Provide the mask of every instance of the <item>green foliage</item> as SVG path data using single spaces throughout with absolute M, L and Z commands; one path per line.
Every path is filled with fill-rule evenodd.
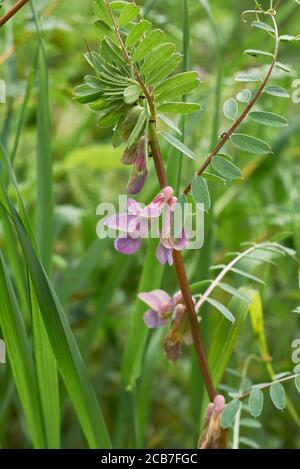
M 293 78 L 298 76 L 299 6 L 295 0 L 282 1 L 276 16 L 280 34 L 280 61 L 263 91 L 259 101 L 223 148 L 216 153 L 202 176 L 194 176 L 216 145 L 246 109 L 260 87 L 273 58 L 275 32 L 268 15 L 246 16 L 239 22 L 240 2 L 232 0 L 218 4 L 207 0 L 175 2 L 171 0 L 139 2 L 138 8 L 126 1 L 109 1 L 129 60 L 125 56 L 104 0 L 95 1 L 92 14 L 83 1 L 63 2 L 58 10 L 36 2 L 42 21 L 35 25 L 29 9 L 20 11 L 14 20 L 0 31 L 5 47 L 1 59 L 1 76 L 7 83 L 7 105 L 0 104 L 1 137 L 1 182 L 5 190 L 1 196 L 1 286 L 0 338 L 5 340 L 8 362 L 0 365 L 0 447 L 107 447 L 112 443 L 116 447 L 193 447 L 198 436 L 201 409 L 202 422 L 208 404 L 195 359 L 184 345 L 182 356 L 176 367 L 167 363 L 161 351 L 166 330 L 150 333 L 142 322 L 146 306 L 136 299 L 137 291 L 162 288 L 172 294 L 179 290 L 172 270 L 162 268 L 155 260 L 156 241 L 132 259 L 116 255 L 111 241 L 95 240 L 96 207 L 100 201 L 117 203 L 117 195 L 124 192 L 128 170 L 119 163 L 125 146 L 134 147 L 141 136 L 147 136 L 152 119 L 142 82 L 153 98 L 160 144 L 170 182 L 178 192 L 192 180 L 192 193 L 178 201 L 205 203 L 205 244 L 202 250 L 183 253 L 195 301 L 205 300 L 199 311 L 212 376 L 218 392 L 229 393 L 225 426 L 234 424 L 232 446 L 251 447 L 297 447 L 299 375 L 273 372 L 290 369 L 291 339 L 299 335 L 299 297 L 297 264 L 289 261 L 283 254 L 300 255 L 299 232 L 299 195 L 298 106 L 291 102 Z M 274 244 L 253 251 L 232 267 L 228 264 L 239 256 L 241 243 L 274 238 Z M 158 186 L 149 152 L 149 179 L 139 200 L 146 203 L 158 193 Z M 277 412 L 269 395 L 271 387 L 275 403 L 282 410 L 286 398 L 286 413 Z M 80 53 L 85 47 L 81 37 L 87 41 L 86 64 Z M 273 151 L 274 158 L 257 158 Z M 8 207 L 4 192 L 8 194 L 12 205 Z M 251 367 L 243 370 L 251 355 Z M 74 102 L 69 97 L 75 86 Z M 14 170 L 21 184 L 16 185 Z
M 264 402 L 264 395 L 262 391 L 260 389 L 254 388 L 251 392 L 249 399 L 249 408 L 250 412 L 253 417 L 258 418 L 262 414 Z
M 237 400 L 233 400 L 228 404 L 227 404 L 221 416 L 221 426 L 223 429 L 227 429 L 231 427 L 240 408 L 241 403 Z

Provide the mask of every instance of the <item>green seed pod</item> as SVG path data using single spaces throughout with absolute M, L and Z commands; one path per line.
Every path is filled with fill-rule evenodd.
M 133 106 L 129 111 L 126 118 L 125 118 L 121 131 L 121 136 L 124 141 L 127 141 L 132 132 L 136 125 L 140 115 L 144 110 L 144 108 L 140 106 Z

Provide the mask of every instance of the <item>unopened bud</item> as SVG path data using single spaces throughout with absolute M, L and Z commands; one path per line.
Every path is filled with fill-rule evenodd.
M 137 156 L 137 147 L 135 146 L 131 148 L 126 148 L 121 158 L 121 163 L 125 165 L 131 165 L 135 163 Z
M 140 106 L 133 106 L 129 111 L 126 118 L 125 118 L 121 131 L 121 136 L 124 141 L 127 141 L 132 132 L 136 125 L 142 111 L 143 113 L 144 109 L 144 108 Z
M 141 137 L 137 146 L 136 156 L 135 165 L 136 167 L 138 172 L 144 172 L 147 168 L 146 154 L 145 147 L 145 137 Z
M 127 190 L 129 194 L 134 195 L 139 193 L 142 189 L 144 185 L 147 178 L 148 173 L 147 171 L 141 172 L 137 171 L 137 167 L 134 167 L 130 179 L 128 183 Z

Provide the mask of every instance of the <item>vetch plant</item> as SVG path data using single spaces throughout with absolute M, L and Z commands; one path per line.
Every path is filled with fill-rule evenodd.
M 299 354 L 298 335 L 299 293 L 297 274 L 300 263 L 298 163 L 299 116 L 293 115 L 297 93 L 298 0 L 256 2 L 241 15 L 241 26 L 233 20 L 239 5 L 237 0 L 218 3 L 218 17 L 226 20 L 216 24 L 209 0 L 145 1 L 141 8 L 136 0 L 94 0 L 93 5 L 93 30 L 89 30 L 90 11 L 78 0 L 60 6 L 34 0 L 0 1 L 1 73 L 7 87 L 0 80 L 0 246 L 0 447 L 28 448 L 124 448 L 197 446 L 204 449 L 274 446 L 298 446 L 295 427 L 300 428 L 300 418 L 295 402 L 300 390 L 299 371 Z M 94 209 L 100 197 L 110 201 L 99 205 L 96 215 L 105 216 L 96 227 L 100 239 L 96 239 Z M 81 61 L 82 34 L 87 37 L 86 63 Z M 242 59 L 236 53 L 241 43 L 246 43 Z M 82 84 L 78 84 L 86 66 L 89 71 Z M 286 49 L 293 67 L 283 62 Z M 270 411 L 281 425 L 274 427 Z M 76 86 L 73 101 L 67 93 Z M 113 206 L 119 192 L 119 210 Z M 95 119 L 99 124 L 95 143 Z M 177 29 L 176 14 L 183 26 Z M 88 45 L 94 35 L 96 47 Z M 172 24 L 167 19 L 172 7 Z M 286 30 L 288 20 L 293 34 Z
M 151 23 L 142 16 L 141 10 L 135 2 L 111 2 L 107 0 L 96 0 L 93 5 L 96 20 L 94 24 L 95 31 L 100 41 L 98 52 L 87 51 L 86 58 L 95 73 L 85 77 L 85 83 L 75 88 L 74 97 L 79 103 L 88 104 L 93 111 L 99 113 L 98 126 L 114 128 L 113 145 L 117 147 L 125 142 L 126 148 L 122 158 L 122 164 L 134 166 L 127 189 L 130 194 L 138 194 L 146 184 L 149 173 L 155 169 L 161 192 L 148 207 L 154 207 L 159 204 L 174 205 L 173 189 L 169 185 L 160 144 L 161 139 L 188 158 L 194 159 L 196 154 L 174 135 L 157 129 L 159 120 L 176 132 L 176 126 L 165 114 L 182 115 L 199 111 L 200 105 L 181 98 L 201 86 L 197 72 L 189 71 L 173 75 L 182 59 L 173 43 L 168 42 L 162 30 L 153 28 Z M 285 248 L 274 243 L 251 246 L 248 250 L 237 255 L 229 265 L 216 266 L 222 272 L 201 295 L 198 302 L 192 295 L 193 287 L 189 284 L 182 253 L 185 244 L 184 237 L 177 243 L 173 240 L 169 220 L 168 229 L 163 230 L 156 256 L 162 264 L 168 263 L 174 267 L 180 290 L 174 297 L 161 290 L 140 293 L 139 298 L 151 308 L 143 317 L 149 328 L 161 327 L 171 318 L 170 330 L 165 342 L 167 356 L 173 361 L 179 358 L 182 339 L 189 343 L 191 338 L 196 352 L 199 368 L 212 404 L 208 408 L 206 426 L 200 442 L 200 447 L 210 448 L 227 447 L 228 443 L 220 426 L 220 417 L 231 424 L 238 409 L 237 400 L 226 406 L 222 396 L 218 396 L 208 363 L 199 323 L 203 304 L 207 301 L 222 313 L 228 321 L 234 322 L 235 318 L 228 308 L 210 297 L 215 288 L 219 287 L 248 303 L 252 302 L 244 294 L 220 281 L 230 271 L 248 277 L 251 281 L 262 283 L 260 279 L 235 267 L 241 260 L 259 251 L 286 254 Z M 241 151 L 263 156 L 272 155 L 272 148 L 268 143 L 254 136 L 245 134 L 239 128 L 246 118 L 259 124 L 279 128 L 287 126 L 287 120 L 282 116 L 254 108 L 258 100 L 263 94 L 284 98 L 290 96 L 285 90 L 269 82 L 275 68 L 287 71 L 288 67 L 277 61 L 281 41 L 294 41 L 297 37 L 280 36 L 276 20 L 276 11 L 280 2 L 270 1 L 269 9 L 263 9 L 262 5 L 255 1 L 255 8 L 242 13 L 242 21 L 247 22 L 251 18 L 251 27 L 265 32 L 267 38 L 275 43 L 273 52 L 248 48 L 244 54 L 271 61 L 264 77 L 256 70 L 238 73 L 234 79 L 240 83 L 259 83 L 254 92 L 246 88 L 224 103 L 224 116 L 233 123 L 222 135 L 189 184 L 185 187 L 180 196 L 181 203 L 188 198 L 204 204 L 206 211 L 212 209 L 206 177 L 228 182 L 241 178 L 242 173 L 229 156 L 221 152 L 226 144 L 231 144 Z M 140 217 L 144 215 L 137 203 L 131 200 L 128 210 L 130 219 L 124 223 L 124 214 L 108 220 L 107 225 L 124 231 L 125 235 L 115 242 L 116 250 L 127 254 L 133 254 L 141 247 L 140 237 L 134 237 L 129 224 L 140 224 Z M 272 386 L 273 400 L 278 403 L 279 388 Z M 207 173 L 210 166 L 213 174 Z M 230 427 L 227 422 L 223 427 Z

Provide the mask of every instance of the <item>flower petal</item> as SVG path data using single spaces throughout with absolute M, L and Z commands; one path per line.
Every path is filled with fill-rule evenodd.
M 156 251 L 156 255 L 157 259 L 162 265 L 167 265 L 165 264 L 169 263 L 169 265 L 173 265 L 173 262 L 172 249 L 167 248 L 162 244 L 164 243 L 160 242 Z
M 157 312 L 153 310 L 150 310 L 146 312 L 144 316 L 144 321 L 148 328 L 153 329 L 161 327 L 165 325 L 167 321 L 166 320 L 161 318 Z
M 220 415 L 223 411 L 225 407 L 226 401 L 225 403 L 225 399 L 223 395 L 217 395 L 214 400 L 214 412 L 218 415 Z
M 143 209 L 140 203 L 139 203 L 133 199 L 129 198 L 127 203 L 128 211 L 131 215 L 134 215 L 139 216 Z
M 113 216 L 109 217 L 104 221 L 104 225 L 112 229 L 121 231 L 127 233 L 129 224 L 135 217 L 131 215 L 125 213 L 123 214 L 111 215 Z
M 165 291 L 161 290 L 153 290 L 152 292 L 144 293 L 140 293 L 138 296 L 142 301 L 159 314 L 162 315 L 166 314 L 167 312 L 171 312 L 172 304 L 172 298 Z
M 174 249 L 180 251 L 186 249 L 188 242 L 188 237 L 186 231 L 183 230 L 182 232 L 182 236 L 179 238 L 174 239 L 173 242 Z
M 140 249 L 141 245 L 141 240 L 139 239 L 133 239 L 129 237 L 125 238 L 119 238 L 115 241 L 114 245 L 116 250 L 121 253 L 125 255 L 130 255 L 135 253 Z

